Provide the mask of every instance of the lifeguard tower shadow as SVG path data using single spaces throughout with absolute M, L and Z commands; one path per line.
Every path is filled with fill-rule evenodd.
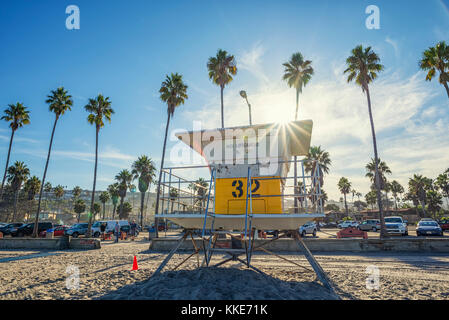
M 198 267 L 209 267 L 213 253 L 224 253 L 227 257 L 213 267 L 218 267 L 231 261 L 238 261 L 257 272 L 265 274 L 250 263 L 254 251 L 259 250 L 286 260 L 286 259 L 264 248 L 268 244 L 281 238 L 290 237 L 296 242 L 298 249 L 307 259 L 322 284 L 336 295 L 334 285 L 299 236 L 298 229 L 304 223 L 324 217 L 322 186 L 323 182 L 321 170 L 318 161 L 297 160 L 296 156 L 306 156 L 309 150 L 313 124 L 311 120 L 289 122 L 288 124 L 269 124 L 181 133 L 177 137 L 206 159 L 208 166 L 189 166 L 164 168 L 159 186 L 162 214 L 156 212 L 156 218 L 168 220 L 184 228 L 184 232 L 152 277 L 156 277 L 182 245 L 185 240 L 190 239 L 193 244 L 194 251 L 173 269 L 174 271 L 193 256 L 197 257 Z M 179 171 L 192 169 L 207 168 L 210 173 L 209 184 L 183 178 Z M 254 240 L 258 233 L 257 230 L 278 230 L 279 234 L 274 238 L 256 246 Z M 217 238 L 230 237 L 231 245 L 227 248 L 217 248 Z M 294 175 L 288 175 L 292 164 L 294 168 Z M 201 240 L 199 246 L 195 240 L 198 236 Z M 269 152 L 261 155 L 260 148 Z M 287 260 L 298 266 L 294 261 Z

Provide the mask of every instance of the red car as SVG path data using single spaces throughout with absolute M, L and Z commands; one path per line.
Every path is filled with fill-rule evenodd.
M 443 220 L 439 221 L 439 224 L 442 230 L 444 231 L 449 230 L 449 220 L 445 219 L 447 220 Z
M 68 228 L 68 226 L 59 226 L 53 229 L 54 235 L 56 237 L 65 235 L 64 234 L 65 230 L 69 229 Z M 46 233 L 47 231 L 45 230 L 40 233 L 39 236 L 44 238 L 46 237 Z

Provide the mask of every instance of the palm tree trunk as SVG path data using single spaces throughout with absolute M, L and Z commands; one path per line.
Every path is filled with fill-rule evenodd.
M 14 209 L 13 213 L 12 222 L 14 222 L 17 216 L 17 208 L 18 196 L 19 190 L 16 190 L 15 192 L 14 205 Z
M 224 130 L 224 107 L 223 96 L 224 86 L 222 85 L 220 86 L 221 90 L 221 119 L 222 127 Z
M 95 160 L 94 175 L 93 188 L 91 200 L 91 206 L 89 218 L 88 228 L 86 233 L 86 237 L 90 237 L 91 233 L 92 221 L 93 215 L 94 217 L 94 204 L 95 198 L 96 180 L 97 174 L 98 154 L 98 141 L 99 131 L 100 129 L 97 125 L 96 130 L 96 141 Z
M 3 198 L 3 191 L 6 178 L 8 166 L 9 164 L 10 155 L 13 139 L 15 131 L 16 130 L 12 130 L 9 146 L 7 158 L 5 170 L 2 182 L 0 193 L 0 200 L 4 199 Z
M 107 203 L 103 202 L 103 215 L 102 219 L 104 220 L 105 218 L 105 214 L 106 208 L 105 204 Z
M 141 192 L 141 202 L 140 219 L 140 226 L 143 227 L 143 220 L 144 206 L 145 196 L 145 192 Z
M 449 87 L 446 81 L 445 83 L 444 81 L 443 85 L 445 88 L 449 99 Z
M 297 156 L 294 156 L 294 192 L 296 195 L 297 181 Z M 296 104 L 295 117 L 295 121 L 296 121 L 298 117 L 299 99 L 299 90 L 296 90 Z M 295 195 L 294 202 L 294 212 L 297 213 L 298 213 L 298 200 L 296 196 Z
M 39 198 L 38 206 L 36 214 L 34 228 L 32 237 L 36 237 L 39 235 L 37 234 L 38 228 L 39 216 L 43 189 L 45 184 L 45 180 L 49 162 L 54 135 L 56 126 L 59 117 L 57 114 L 55 120 L 54 125 L 52 131 L 50 143 L 46 162 L 43 178 L 41 183 L 41 187 L 40 191 Z
M 164 163 L 166 144 L 167 138 L 169 125 L 170 121 L 170 113 L 168 113 L 168 115 L 165 133 L 163 148 L 163 151 L 161 161 L 161 166 L 159 174 L 157 193 L 155 208 L 155 216 L 156 214 L 155 221 L 155 229 L 156 239 L 158 236 L 158 221 L 159 219 L 157 217 L 159 208 L 160 190 L 161 181 L 162 177 L 162 172 Z M 222 118 L 222 125 L 223 123 L 223 116 Z
M 120 203 L 119 218 L 120 219 L 122 219 L 123 214 L 124 200 L 125 197 L 121 197 Z
M 113 208 L 112 219 L 113 221 L 116 211 L 116 204 L 113 204 Z
M 345 206 L 346 216 L 349 217 L 349 212 L 347 204 L 346 195 L 346 193 L 344 193 L 344 200 Z
M 368 106 L 369 115 L 371 127 L 373 142 L 374 153 L 375 163 L 375 178 L 376 192 L 379 210 L 379 214 L 381 226 L 380 238 L 384 238 L 388 235 L 386 233 L 385 226 L 384 215 L 382 205 L 380 185 L 379 177 L 378 164 L 379 160 L 378 159 L 377 145 L 375 131 L 373 118 L 372 113 L 370 95 L 368 86 L 366 86 L 366 91 Z

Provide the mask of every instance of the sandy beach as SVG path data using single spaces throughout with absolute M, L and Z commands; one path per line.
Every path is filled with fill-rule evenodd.
M 315 274 L 272 256 L 260 253 L 253 255 L 253 265 L 267 274 L 263 275 L 246 268 L 241 263 L 232 263 L 224 265 L 227 269 L 219 268 L 197 269 L 197 259 L 193 257 L 177 271 L 169 271 L 187 257 L 187 253 L 176 254 L 161 274 L 154 278 L 149 279 L 167 253 L 149 252 L 149 243 L 143 240 L 138 242 L 103 243 L 101 250 L 83 251 L 59 251 L 47 252 L 11 250 L 0 250 L 0 299 L 194 299 L 294 299 L 334 299 L 331 293 L 326 290 L 316 278 Z M 322 254 L 316 253 L 315 257 L 334 283 L 341 299 L 449 299 L 449 254 L 401 254 L 395 253 L 357 254 Z M 366 288 L 366 268 L 369 264 L 378 267 L 380 274 L 379 290 L 370 290 Z M 71 274 L 66 272 L 68 266 L 76 266 L 79 270 L 79 288 L 70 290 L 65 287 L 67 279 Z M 294 260 L 304 267 L 310 268 L 304 256 L 287 254 L 283 257 Z M 134 255 L 138 258 L 139 270 L 131 271 Z M 218 262 L 223 255 L 216 255 L 212 262 Z

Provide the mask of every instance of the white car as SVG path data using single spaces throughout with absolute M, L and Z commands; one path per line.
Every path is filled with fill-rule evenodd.
M 338 226 L 338 228 L 344 229 L 345 228 L 352 227 L 357 228 L 359 224 L 355 221 L 345 221 L 341 223 Z
M 392 216 L 390 217 L 386 217 L 384 218 L 386 231 L 388 234 L 399 234 L 403 236 L 407 236 L 408 234 L 408 229 L 407 224 L 403 221 L 402 217 L 396 216 Z
M 99 221 L 95 222 L 92 226 L 92 235 L 95 237 L 99 237 L 101 233 L 100 225 L 103 223 L 107 223 L 106 230 L 105 228 L 105 233 L 114 232 L 115 232 L 115 226 L 117 221 L 119 222 L 119 224 L 120 228 L 124 226 L 130 226 L 129 222 L 127 220 L 107 220 L 109 221 Z
M 312 234 L 315 238 L 316 235 L 317 229 L 316 223 L 312 221 L 306 223 L 299 228 L 299 235 L 300 233 L 301 237 L 305 237 L 307 233 L 308 234 Z

